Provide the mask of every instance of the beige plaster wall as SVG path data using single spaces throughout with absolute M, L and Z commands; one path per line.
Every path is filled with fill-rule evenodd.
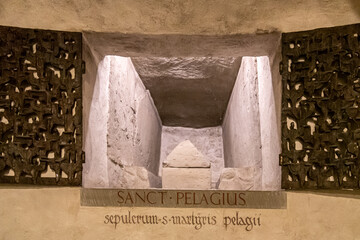
M 274 210 L 250 209 L 189 209 L 141 208 L 87 207 L 80 207 L 80 188 L 24 188 L 20 186 L 15 188 L 9 188 L 2 186 L 0 190 L 0 239 L 5 240 L 28 239 L 84 239 L 89 240 L 108 239 L 203 239 L 290 239 L 295 240 L 310 239 L 350 239 L 357 239 L 360 234 L 358 223 L 360 212 L 360 200 L 358 195 L 352 195 L 335 197 L 303 192 L 299 193 L 291 192 L 287 194 L 288 204 L 287 209 Z M 128 210 L 134 215 L 156 214 L 161 216 L 170 215 L 188 216 L 186 215 L 216 216 L 218 222 L 214 225 L 204 225 L 198 231 L 191 225 L 136 225 L 117 225 L 116 230 L 114 225 L 104 223 L 106 214 L 128 214 Z M 223 216 L 235 216 L 237 211 L 240 216 L 253 216 L 260 217 L 261 226 L 256 226 L 250 231 L 246 231 L 243 226 L 229 226 L 225 228 L 222 222 Z
M 61 30 L 82 31 L 82 30 L 131 33 L 158 34 L 169 33 L 192 34 L 222 34 L 249 33 L 278 30 L 282 32 L 305 30 L 315 28 L 356 23 L 360 21 L 360 2 L 356 0 L 246 0 L 239 1 L 235 0 L 172 0 L 149 0 L 72 0 L 62 1 L 40 0 L 0 0 L 0 25 Z

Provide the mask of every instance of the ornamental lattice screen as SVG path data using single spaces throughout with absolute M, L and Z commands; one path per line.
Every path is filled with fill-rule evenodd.
M 82 76 L 82 42 L 81 33 L 51 31 L 15 28 L 11 27 L 0 27 L 0 179 L 1 183 L 28 183 L 52 185 L 81 185 L 82 164 L 84 156 L 82 152 L 82 94 L 81 90 Z M 54 171 L 53 177 L 47 177 L 50 171 Z
M 280 157 L 280 163 L 282 167 L 282 187 L 286 189 L 317 188 L 359 188 L 360 170 L 360 154 L 359 150 L 360 138 L 360 44 L 360 24 L 347 26 L 292 33 L 283 34 L 282 45 L 282 61 L 281 72 L 283 80 L 282 107 L 282 153 Z

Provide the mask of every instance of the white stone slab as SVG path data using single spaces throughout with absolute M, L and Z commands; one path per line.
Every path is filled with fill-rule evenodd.
M 162 124 L 156 108 L 149 93 L 144 86 L 133 65 L 130 58 L 114 56 L 107 56 L 110 60 L 110 68 L 108 69 L 109 79 L 109 110 L 107 120 L 107 149 L 108 159 L 124 166 L 141 166 L 155 174 L 158 174 L 159 165 L 161 138 L 161 130 Z
M 118 166 L 114 165 L 111 170 L 115 172 L 112 173 L 113 179 L 111 180 L 110 187 L 112 188 L 135 189 L 140 189 L 157 188 L 161 187 L 161 178 L 153 174 L 147 170 L 143 167 L 133 166 L 128 166 L 121 168 Z
M 261 175 L 262 171 L 261 168 L 251 167 L 245 167 L 243 168 L 224 168 L 222 172 L 220 177 L 220 181 L 218 189 L 225 190 L 258 190 L 261 186 Z
M 259 104 L 258 95 L 257 66 L 256 57 L 243 57 L 240 69 L 233 90 L 223 122 L 223 133 L 224 151 L 225 167 L 235 168 L 239 168 L 251 166 L 262 166 L 261 138 L 260 129 Z
M 193 189 L 202 190 L 211 189 L 211 173 L 210 168 L 163 168 L 162 183 L 162 187 L 165 189 Z
M 177 145 L 174 149 L 168 156 L 166 160 L 163 164 L 163 167 L 186 168 L 210 168 L 210 164 L 207 160 L 206 162 L 204 155 L 188 140 L 186 140 Z

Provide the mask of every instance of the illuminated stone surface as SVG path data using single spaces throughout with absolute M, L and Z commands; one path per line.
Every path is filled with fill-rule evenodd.
M 192 189 L 205 190 L 211 188 L 211 173 L 210 168 L 163 168 L 162 177 L 162 187 L 165 189 Z
M 85 59 L 89 65 L 90 72 L 84 76 L 84 117 L 85 121 L 84 128 L 86 133 L 84 138 L 85 142 L 86 162 L 84 166 L 83 183 L 84 187 L 125 187 L 132 188 L 136 186 L 154 186 L 160 184 L 141 183 L 140 185 L 131 179 L 133 175 L 144 175 L 143 171 L 134 171 L 125 167 L 142 167 L 153 175 L 157 175 L 159 167 L 161 132 L 161 122 L 156 109 L 148 92 L 143 85 L 129 58 L 110 56 L 104 58 L 101 62 L 97 62 L 97 58 L 92 55 L 91 50 L 87 50 L 85 54 Z M 127 175 L 130 179 L 126 180 Z
M 188 140 L 186 140 L 177 145 L 173 150 L 167 157 L 167 160 L 163 163 L 162 174 L 162 187 L 170 189 L 211 189 L 211 170 L 210 168 L 211 164 L 205 160 L 203 154 Z
M 279 112 L 276 102 L 280 99 L 274 95 L 277 93 L 280 94 L 278 75 L 271 72 L 270 67 L 275 64 L 270 62 L 269 57 L 243 57 L 242 62 L 232 94 L 227 109 L 222 127 L 223 132 L 224 152 L 225 168 L 233 168 L 234 176 L 242 177 L 244 181 L 237 182 L 232 185 L 228 181 L 226 185 L 231 189 L 245 189 L 249 188 L 259 190 L 275 190 L 280 189 L 280 167 L 278 163 L 278 155 L 280 152 L 280 137 L 279 125 L 277 121 Z M 254 174 L 247 171 L 240 173 L 246 169 L 256 169 Z
M 245 167 L 243 168 L 224 168 L 221 174 L 219 182 L 219 186 L 218 188 L 222 190 L 260 190 L 261 188 L 261 181 L 259 181 L 259 179 L 261 180 L 261 173 L 262 173 L 261 169 L 253 167 Z
M 194 145 L 204 156 L 205 161 L 211 163 L 211 168 L 212 188 L 215 188 L 216 184 L 219 179 L 221 171 L 224 167 L 223 146 L 222 130 L 221 126 L 206 128 L 195 129 L 193 128 L 175 127 L 171 127 L 163 126 L 162 131 L 161 148 L 161 152 L 160 163 L 165 162 L 166 158 L 175 147 L 180 143 L 186 140 L 190 140 Z M 159 175 L 161 175 L 162 171 L 162 164 L 160 164 Z
M 142 189 L 157 188 L 161 187 L 161 178 L 148 171 L 143 167 L 132 166 L 128 166 L 123 168 L 113 166 L 113 171 L 113 175 L 112 173 L 113 178 L 109 184 L 111 188 L 137 189 Z
M 193 145 L 191 141 L 187 140 L 182 142 L 178 145 L 175 148 L 167 157 L 166 161 L 163 163 L 163 167 L 184 168 L 208 168 L 210 167 L 210 163 L 206 161 L 205 160 L 204 155 Z

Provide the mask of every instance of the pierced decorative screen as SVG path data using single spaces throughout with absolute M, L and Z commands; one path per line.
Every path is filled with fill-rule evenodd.
M 282 110 L 282 153 L 280 157 L 280 163 L 282 167 L 282 187 L 286 189 L 317 188 L 359 188 L 360 170 L 360 154 L 359 150 L 360 140 L 360 44 L 360 24 L 339 27 L 313 30 L 309 31 L 283 34 L 282 45 L 282 62 L 281 71 L 283 79 Z
M 27 183 L 54 185 L 81 185 L 82 164 L 84 157 L 82 151 L 82 93 L 81 89 L 82 77 L 82 40 L 81 33 L 64 32 L 14 28 L 10 27 L 0 27 L 0 183 Z

